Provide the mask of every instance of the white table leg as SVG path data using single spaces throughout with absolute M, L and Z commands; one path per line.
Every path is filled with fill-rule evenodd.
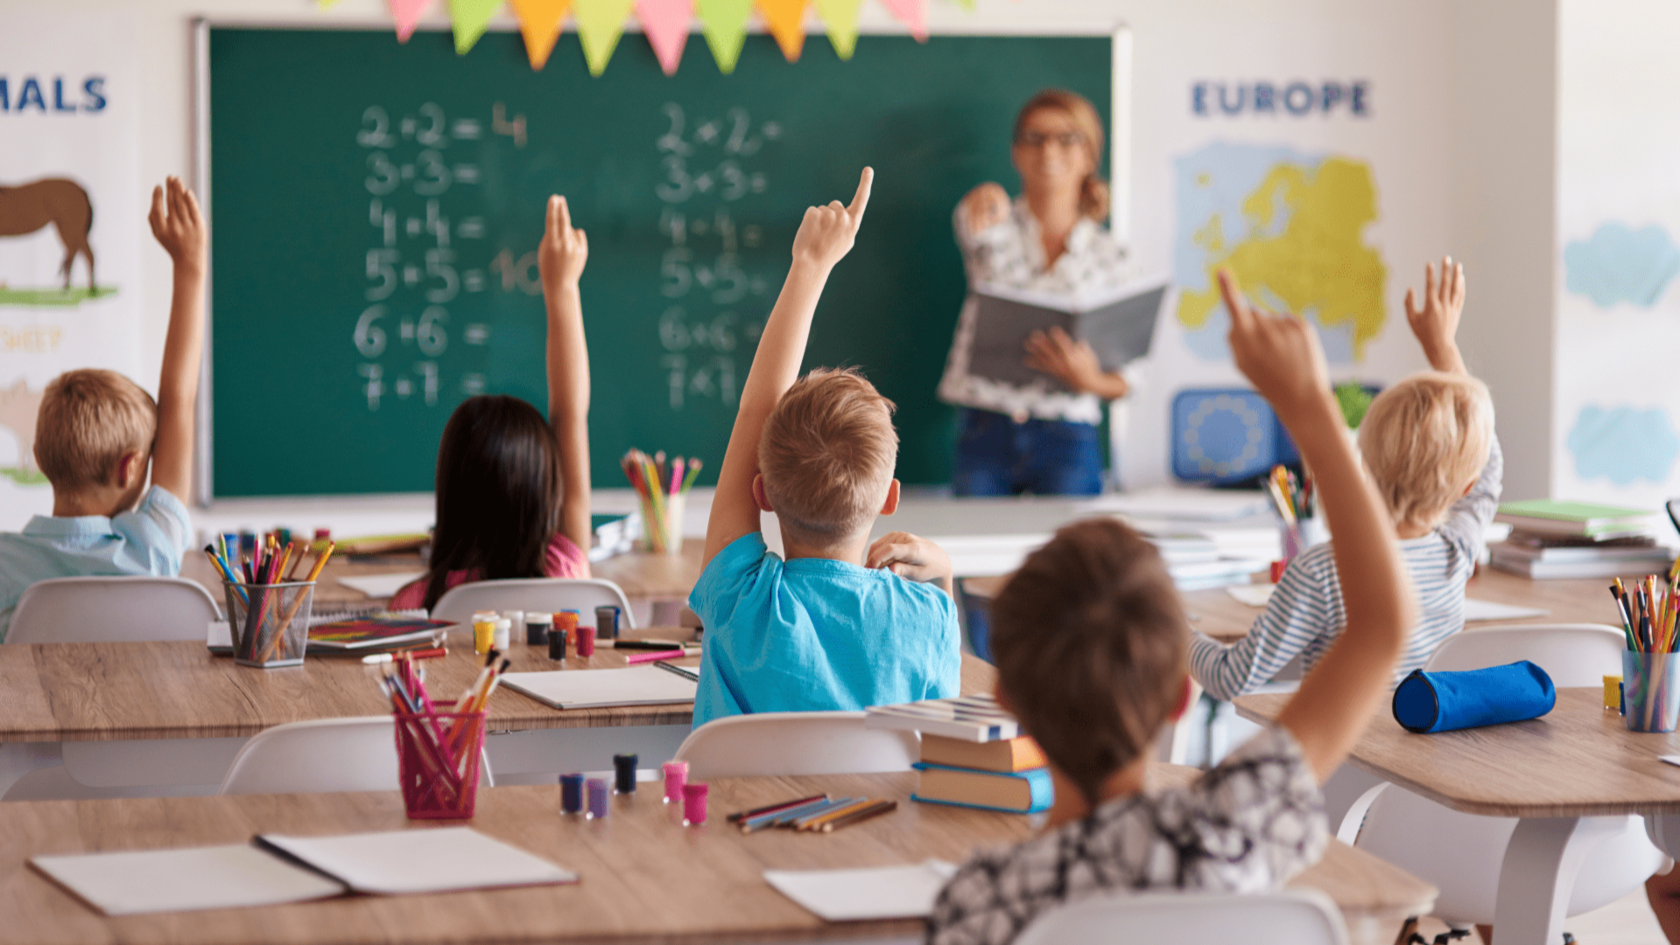
M 1519 821 L 1506 850 L 1499 879 L 1494 923 L 1495 937 L 1501 945 L 1561 945 L 1563 921 L 1576 876 L 1596 842 L 1609 835 L 1608 818 L 1563 818 L 1524 818 Z

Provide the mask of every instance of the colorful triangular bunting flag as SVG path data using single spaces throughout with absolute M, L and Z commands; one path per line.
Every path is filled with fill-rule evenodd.
M 508 0 L 519 23 L 530 64 L 534 70 L 542 70 L 561 32 L 561 22 L 571 4 L 571 0 Z
M 501 5 L 503 0 L 449 0 L 448 5 L 452 22 L 456 52 L 463 55 L 470 50 L 484 33 L 490 19 Z
M 817 10 L 827 27 L 827 35 L 840 60 L 849 60 L 854 52 L 858 36 L 857 23 L 862 0 L 814 0 Z
M 776 40 L 788 62 L 796 62 L 801 54 L 804 38 L 803 22 L 808 0 L 756 0 L 756 4 L 768 30 Z
M 696 14 L 702 25 L 702 31 L 721 72 L 729 75 L 735 67 L 743 44 L 753 0 L 695 0 Z
M 688 34 L 688 27 L 694 13 L 694 0 L 637 0 L 636 11 L 647 39 L 654 51 L 666 76 L 674 75 L 680 62 Z
M 920 42 L 926 42 L 928 35 L 926 21 L 925 0 L 881 0 L 891 15 L 908 26 L 912 35 Z
M 591 76 L 601 75 L 610 59 L 624 28 L 626 20 L 636 0 L 575 0 L 573 16 Z
M 406 43 L 414 31 L 419 21 L 433 0 L 388 0 L 388 5 L 393 17 L 399 43 Z

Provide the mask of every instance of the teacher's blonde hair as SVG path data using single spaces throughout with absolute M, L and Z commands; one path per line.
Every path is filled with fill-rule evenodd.
M 1079 210 L 1082 214 L 1096 221 L 1106 223 L 1109 214 L 1110 192 L 1108 183 L 1096 172 L 1101 166 L 1104 137 L 1103 125 L 1100 116 L 1089 100 L 1075 92 L 1052 88 L 1039 91 L 1019 111 L 1015 124 L 1014 139 L 1018 141 L 1028 118 L 1039 110 L 1054 110 L 1062 112 L 1071 119 L 1080 135 L 1091 160 L 1092 170 L 1081 183 Z

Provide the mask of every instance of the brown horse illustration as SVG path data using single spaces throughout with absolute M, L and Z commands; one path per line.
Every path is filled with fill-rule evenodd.
M 93 213 L 88 193 L 78 184 L 67 179 L 51 178 L 14 186 L 0 186 L 0 236 L 28 235 L 50 224 L 55 226 L 66 253 L 61 268 L 65 289 L 69 290 L 73 260 L 79 252 L 87 261 L 89 291 L 94 289 L 94 258 L 88 239 Z

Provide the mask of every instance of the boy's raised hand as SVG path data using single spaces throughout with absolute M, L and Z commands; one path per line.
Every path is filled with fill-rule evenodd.
M 1228 339 L 1237 367 L 1257 388 L 1287 425 L 1300 421 L 1326 406 L 1334 407 L 1324 354 L 1315 332 L 1299 318 L 1286 315 L 1281 316 L 1251 308 L 1232 274 L 1223 268 L 1218 274 L 1219 286 L 1232 320 Z
M 539 270 L 544 292 L 551 293 L 562 288 L 576 286 L 585 267 L 588 254 L 587 234 L 582 230 L 573 228 L 566 198 L 558 195 L 550 196 L 546 209 L 545 230 L 538 252 Z
M 1456 344 L 1456 332 L 1460 322 L 1466 291 L 1462 264 L 1455 264 L 1450 256 L 1442 256 L 1439 283 L 1433 265 L 1426 263 L 1426 275 L 1422 306 L 1418 305 L 1413 289 L 1408 288 L 1404 301 L 1409 326 L 1421 345 L 1432 366 L 1439 371 L 1467 373 Z
M 178 177 L 167 177 L 165 186 L 154 187 L 148 221 L 155 238 L 171 257 L 177 267 L 188 267 L 200 273 L 204 272 L 207 252 L 207 234 L 197 198 Z
M 824 206 L 808 208 L 795 237 L 792 252 L 795 262 L 811 264 L 825 271 L 837 264 L 852 247 L 866 208 L 872 187 L 873 169 L 866 166 L 862 172 L 859 184 L 851 204 L 843 207 L 837 199 Z

